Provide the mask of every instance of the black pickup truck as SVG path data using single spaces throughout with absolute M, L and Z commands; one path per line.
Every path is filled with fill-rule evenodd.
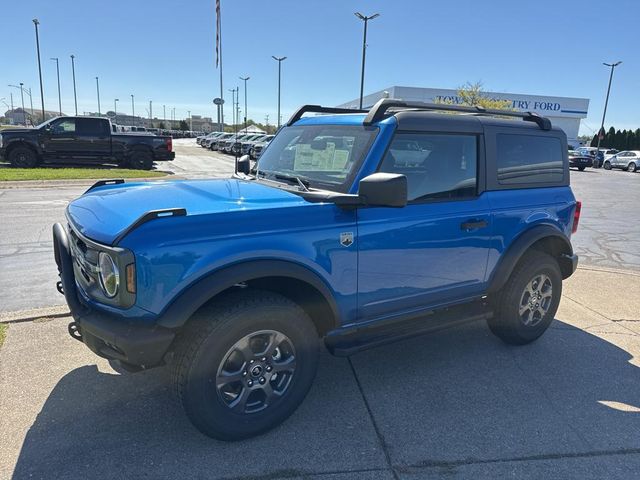
M 137 135 L 133 134 L 113 134 L 110 119 L 94 117 L 65 117 L 48 120 L 35 128 L 9 129 L 0 131 L 0 158 L 7 159 L 14 167 L 35 167 L 42 163 L 76 163 L 99 164 L 114 163 L 123 167 L 151 170 L 154 161 L 169 161 L 174 159 L 175 154 L 172 150 L 172 136 Z

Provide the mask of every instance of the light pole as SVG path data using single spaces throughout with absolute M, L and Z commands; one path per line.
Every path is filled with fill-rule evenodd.
M 74 99 L 75 113 L 76 117 L 78 115 L 77 104 L 76 82 L 75 75 L 75 63 L 74 61 L 75 57 L 72 53 L 70 56 L 72 64 L 72 75 L 73 79 Z
M 116 98 L 114 100 L 114 123 L 117 124 L 117 103 L 119 100 L 120 99 Z
M 59 113 L 62 117 L 61 100 L 60 80 L 59 69 L 59 58 L 55 57 L 50 59 L 56 62 L 57 76 L 58 95 L 59 97 Z
M 188 111 L 189 121 L 189 130 L 192 131 L 193 131 L 192 128 L 192 120 L 191 111 Z
M 280 57 L 272 56 L 272 58 L 278 62 L 278 91 L 277 114 L 277 128 L 280 129 L 280 123 L 281 91 L 281 63 L 288 57 Z
M 235 89 L 229 89 L 229 90 L 232 94 L 232 120 L 234 125 L 236 124 L 235 105 L 236 100 L 235 97 Z
M 28 92 L 27 92 L 29 96 L 30 104 L 31 122 L 33 126 L 33 119 L 34 115 L 33 108 L 33 102 L 32 98 L 31 87 L 29 87 Z
M 99 86 L 99 77 L 96 76 L 95 78 L 96 82 L 97 95 L 98 105 L 98 115 L 101 115 L 100 93 Z
M 363 105 L 364 76 L 365 72 L 366 45 L 367 29 L 368 21 L 374 19 L 380 15 L 377 13 L 370 16 L 365 16 L 358 12 L 355 12 L 356 17 L 357 17 L 364 22 L 364 33 L 363 40 L 362 59 L 361 80 L 360 91 L 359 108 L 362 109 Z
M 37 55 L 39 75 L 40 87 L 41 94 L 42 116 L 42 122 L 46 121 L 45 120 L 45 109 L 44 100 L 43 85 L 41 67 L 40 51 L 39 40 L 39 33 L 38 28 L 39 22 L 37 18 L 32 20 L 34 24 L 35 28 L 36 39 L 37 51 Z
M 163 124 L 165 129 L 167 128 L 166 123 L 166 105 L 163 104 Z
M 131 96 L 132 114 L 132 123 L 135 127 L 135 111 L 134 100 L 134 96 L 133 94 L 129 95 Z
M 248 77 L 239 77 L 239 79 L 244 81 L 244 123 L 245 135 L 247 132 L 247 81 L 251 78 L 247 76 Z
M 598 133 L 597 147 L 596 154 L 596 168 L 600 167 L 598 159 L 599 151 L 601 140 L 604 136 L 605 132 L 604 130 L 604 126 L 607 109 L 612 80 L 615 67 L 616 67 L 623 62 L 619 61 L 614 63 L 610 64 L 603 62 L 603 65 L 610 67 L 610 74 L 607 91 L 605 103 L 602 120 L 601 127 Z
M 150 100 L 149 103 L 149 124 L 150 128 L 153 128 L 153 124 L 152 119 L 153 119 L 152 112 L 152 100 Z

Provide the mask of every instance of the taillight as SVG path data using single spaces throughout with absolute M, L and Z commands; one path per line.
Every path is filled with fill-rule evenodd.
M 169 152 L 172 152 L 172 137 L 168 137 L 166 144 L 167 144 L 167 148 Z
M 581 201 L 577 201 L 576 203 L 576 207 L 574 212 L 572 229 L 572 233 L 576 233 L 578 226 L 581 213 Z

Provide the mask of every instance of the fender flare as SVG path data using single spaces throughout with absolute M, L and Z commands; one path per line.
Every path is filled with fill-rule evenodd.
M 182 327 L 193 314 L 209 300 L 223 291 L 241 282 L 248 281 L 271 276 L 286 277 L 306 282 L 318 290 L 325 299 L 333 312 L 334 318 L 339 319 L 337 304 L 332 292 L 324 281 L 314 272 L 302 265 L 287 261 L 275 260 L 250 260 L 217 270 L 191 284 L 176 298 L 172 302 L 159 317 L 156 323 L 160 326 L 167 328 L 174 329 Z
M 6 144 L 4 148 L 6 153 L 6 157 L 8 161 L 9 155 L 14 148 L 21 147 L 25 147 L 31 149 L 37 155 L 40 160 L 43 154 L 42 150 L 37 142 L 32 142 L 27 139 L 23 138 L 16 138 L 14 139 L 10 139 Z
M 526 231 L 514 240 L 502 256 L 495 269 L 489 281 L 489 286 L 486 293 L 494 293 L 501 289 L 507 281 L 517 263 L 531 246 L 538 241 L 545 238 L 553 238 L 561 241 L 562 245 L 562 256 L 573 256 L 573 250 L 570 241 L 564 233 L 556 227 L 546 224 L 535 226 Z M 574 272 L 572 271 L 565 275 L 564 266 L 559 258 L 560 267 L 563 272 L 563 278 L 566 278 Z

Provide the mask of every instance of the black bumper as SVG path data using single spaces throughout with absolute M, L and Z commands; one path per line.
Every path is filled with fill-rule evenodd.
M 572 275 L 576 271 L 578 264 L 579 256 L 575 254 L 568 255 L 566 254 L 559 257 L 559 262 L 563 278 L 565 279 Z
M 142 368 L 148 368 L 162 364 L 164 357 L 175 337 L 175 332 L 163 327 L 140 325 L 133 321 L 109 315 L 90 308 L 81 301 L 77 290 L 67 232 L 61 224 L 57 223 L 53 226 L 54 254 L 60 276 L 62 290 L 74 320 L 69 326 L 69 332 L 72 337 L 81 341 L 95 353 L 104 358 L 121 361 L 125 364 Z

